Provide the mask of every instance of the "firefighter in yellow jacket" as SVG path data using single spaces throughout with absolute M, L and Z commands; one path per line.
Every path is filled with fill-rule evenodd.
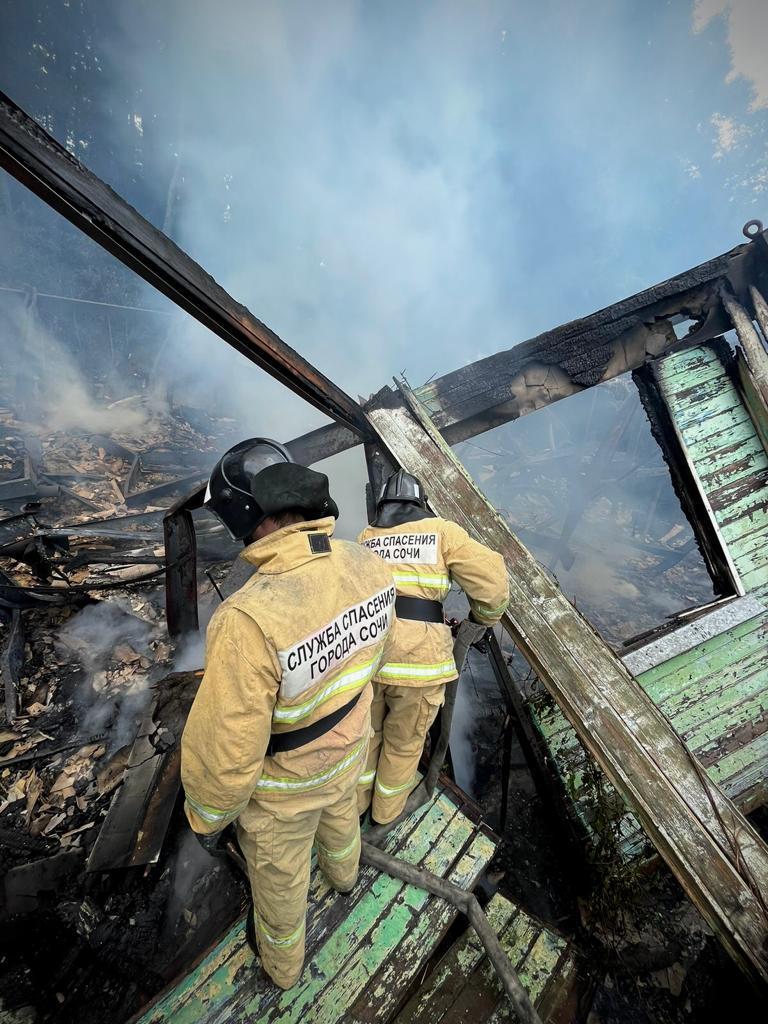
M 371 680 L 385 652 L 386 639 L 394 617 L 395 586 L 386 564 L 356 544 L 331 540 L 338 509 L 329 495 L 326 476 L 290 462 L 288 452 L 275 442 L 254 438 L 235 447 L 217 464 L 209 482 L 206 504 L 246 547 L 243 557 L 257 568 L 250 580 L 216 610 L 207 631 L 205 672 L 183 735 L 181 771 L 189 823 L 209 853 L 223 853 L 229 823 L 236 822 L 238 840 L 248 865 L 255 911 L 248 915 L 247 940 L 259 951 L 264 969 L 283 989 L 294 985 L 302 971 L 311 850 L 316 845 L 319 866 L 331 886 L 345 893 L 356 883 L 361 848 L 356 787 L 366 759 L 370 735 Z
M 373 735 L 366 770 L 360 781 L 358 808 L 362 813 L 370 804 L 374 821 L 385 825 L 403 812 L 408 796 L 417 783 L 416 771 L 427 734 L 443 702 L 445 683 L 457 678 L 451 631 L 444 621 L 442 604 L 454 580 L 464 591 L 471 607 L 470 620 L 478 625 L 478 636 L 499 620 L 509 601 L 508 581 L 503 557 L 471 538 L 463 528 L 453 522 L 433 516 L 426 508 L 426 496 L 418 479 L 400 469 L 386 481 L 378 503 L 375 522 L 361 533 L 358 542 L 384 560 L 392 571 L 397 588 L 396 619 L 390 650 L 375 676 L 372 712 Z

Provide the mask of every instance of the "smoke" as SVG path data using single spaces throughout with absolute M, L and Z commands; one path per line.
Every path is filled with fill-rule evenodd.
M 124 406 L 107 407 L 104 402 L 98 403 L 74 357 L 66 347 L 41 325 L 33 310 L 18 303 L 3 303 L 0 309 L 0 335 L 3 339 L 3 346 L 14 351 L 12 371 L 15 375 L 15 397 L 23 411 L 25 419 L 53 431 L 74 429 L 95 432 L 138 434 L 148 428 L 148 416 L 145 410 Z
M 216 860 L 204 850 L 191 830 L 184 829 L 173 867 L 172 887 L 166 906 L 164 932 L 166 936 L 171 937 L 179 930 L 179 918 L 192 901 L 191 898 L 195 887 L 202 877 L 216 867 Z
M 65 658 L 76 657 L 83 670 L 83 677 L 73 698 L 80 712 L 80 727 L 84 735 L 108 732 L 109 750 L 116 750 L 133 740 L 138 725 L 151 699 L 148 670 L 152 655 L 149 644 L 155 632 L 150 624 L 134 616 L 127 602 L 117 599 L 90 605 L 74 615 L 59 631 L 57 638 L 60 655 Z
M 173 670 L 177 672 L 195 671 L 203 668 L 205 657 L 205 634 L 203 630 L 199 633 L 190 634 L 179 639 L 173 661 Z

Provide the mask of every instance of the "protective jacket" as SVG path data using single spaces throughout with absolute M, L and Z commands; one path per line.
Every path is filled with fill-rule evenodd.
M 503 557 L 472 538 L 456 523 L 433 516 L 414 505 L 398 505 L 393 516 L 380 515 L 376 525 L 367 527 L 359 536 L 359 542 L 386 562 L 394 576 L 398 598 L 417 598 L 422 604 L 410 601 L 410 608 L 399 609 L 392 635 L 392 650 L 375 675 L 379 683 L 400 686 L 433 686 L 457 678 L 452 650 L 453 643 L 450 630 L 443 622 L 436 604 L 444 601 L 454 581 L 463 589 L 469 601 L 473 617 L 480 623 L 492 625 L 499 620 L 509 601 L 508 579 Z M 435 621 L 423 621 L 424 616 Z
M 246 547 L 244 557 L 258 569 L 251 579 L 217 609 L 207 629 L 205 673 L 183 734 L 181 773 L 186 796 L 185 810 L 192 828 L 199 833 L 217 832 L 236 817 L 248 829 L 248 802 L 262 805 L 292 797 L 298 807 L 303 794 L 310 794 L 362 770 L 369 738 L 370 682 L 379 666 L 394 616 L 395 588 L 389 567 L 363 548 L 347 542 L 330 540 L 335 522 L 332 517 L 288 526 Z M 271 737 L 303 729 L 343 708 L 357 695 L 357 702 L 331 730 L 293 750 L 267 752 Z

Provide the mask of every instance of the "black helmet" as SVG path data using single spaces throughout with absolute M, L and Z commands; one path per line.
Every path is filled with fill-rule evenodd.
M 292 463 L 293 459 L 287 449 L 276 441 L 265 438 L 253 438 L 238 443 L 221 458 L 212 471 L 205 494 L 204 506 L 216 515 L 235 540 L 243 540 L 270 514 L 263 510 L 252 495 L 252 480 L 267 466 L 282 463 Z
M 385 502 L 397 502 L 417 505 L 422 508 L 426 508 L 426 495 L 418 478 L 401 469 L 388 478 L 382 488 L 377 505 L 377 509 Z

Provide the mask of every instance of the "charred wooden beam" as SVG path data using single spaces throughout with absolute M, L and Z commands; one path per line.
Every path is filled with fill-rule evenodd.
M 370 432 L 360 405 L 283 341 L 234 299 L 180 248 L 70 154 L 7 96 L 0 92 L 0 165 L 59 213 L 226 342 L 321 411 L 366 437 Z
M 18 686 L 23 662 L 24 642 L 24 637 L 22 613 L 20 609 L 16 608 L 10 612 L 10 621 L 7 634 L 0 658 L 0 673 L 3 679 L 4 687 L 4 704 L 5 720 L 9 723 L 14 723 L 17 714 L 18 704 Z
M 768 847 L 740 812 L 707 775 L 663 715 L 622 664 L 510 530 L 466 473 L 414 395 L 403 387 L 401 396 L 385 388 L 367 407 L 371 420 L 394 459 L 423 480 L 434 511 L 461 524 L 471 535 L 505 556 L 512 600 L 502 623 L 564 712 L 578 736 L 641 823 L 653 843 L 734 960 L 756 984 L 768 985 L 768 913 L 763 895 L 768 889 Z
M 429 411 L 434 423 L 451 445 L 601 382 L 642 366 L 647 358 L 657 356 L 679 344 L 700 343 L 728 330 L 731 324 L 722 302 L 723 286 L 743 303 L 751 305 L 749 286 L 757 286 L 765 295 L 768 282 L 768 232 L 759 232 L 752 240 L 714 259 L 597 312 L 544 333 L 504 351 L 468 365 L 416 389 L 416 395 Z M 673 320 L 694 319 L 698 327 L 679 342 L 673 330 Z
M 172 637 L 180 637 L 198 631 L 197 567 L 196 560 L 197 552 L 195 530 L 191 512 L 202 504 L 203 492 L 198 491 L 175 505 L 163 519 L 165 564 L 166 619 L 169 633 Z

